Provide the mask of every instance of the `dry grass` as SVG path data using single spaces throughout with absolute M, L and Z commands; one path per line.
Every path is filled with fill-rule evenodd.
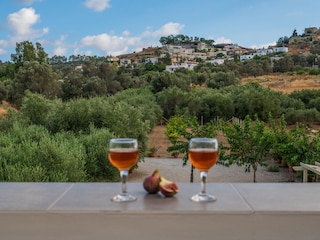
M 293 74 L 295 75 L 281 74 L 270 74 L 272 75 L 267 75 L 255 77 L 242 78 L 242 84 L 250 83 L 255 82 L 260 84 L 261 86 L 269 88 L 275 91 L 277 91 L 288 94 L 296 90 L 311 89 L 313 89 L 320 90 L 320 76 L 318 75 L 301 75 Z
M 9 103 L 5 101 L 2 101 L 0 105 L 0 116 L 5 116 L 7 113 L 9 108 L 12 109 L 17 109 Z
M 2 108 L 1 106 L 0 109 L 0 116 L 3 116 L 7 114 L 7 110 Z

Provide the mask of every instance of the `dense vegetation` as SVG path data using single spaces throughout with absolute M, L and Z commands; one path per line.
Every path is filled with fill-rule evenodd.
M 222 65 L 214 65 L 202 62 L 192 72 L 181 68 L 174 73 L 166 72 L 152 64 L 116 67 L 105 58 L 89 57 L 61 63 L 58 57 L 50 59 L 38 42 L 35 47 L 31 42 L 17 43 L 16 53 L 12 55 L 12 62 L 3 63 L 0 67 L 0 101 L 5 100 L 15 105 L 18 111 L 12 110 L 5 116 L 0 118 L 0 181 L 118 181 L 118 173 L 110 164 L 106 156 L 108 140 L 113 137 L 134 137 L 139 139 L 141 161 L 147 149 L 147 133 L 164 118 L 168 120 L 178 116 L 194 119 L 196 123 L 204 125 L 211 124 L 217 119 L 227 125 L 218 129 L 235 139 L 241 132 L 241 126 L 233 126 L 236 130 L 229 129 L 227 121 L 233 117 L 246 120 L 248 124 L 255 119 L 261 130 L 261 125 L 273 119 L 277 122 L 282 118 L 287 124 L 320 122 L 320 91 L 306 90 L 285 94 L 264 88 L 257 84 L 240 85 L 242 76 L 257 76 L 274 72 L 304 73 L 319 74 L 319 69 L 309 68 L 314 62 L 314 56 L 294 55 L 287 55 L 271 65 L 270 56 L 256 57 L 252 60 L 242 62 L 234 61 L 227 61 Z M 232 156 L 239 163 L 245 159 L 252 159 L 252 155 L 248 154 L 243 156 Z M 239 152 L 239 147 L 230 142 L 232 152 Z M 258 139 L 247 148 L 247 152 L 262 140 Z M 279 127 L 273 127 L 273 133 L 279 133 Z M 309 132 L 303 127 L 304 136 L 309 136 Z M 310 139 L 306 137 L 304 143 L 310 144 Z M 272 150 L 277 150 L 276 145 L 272 145 Z M 259 154 L 256 160 L 261 163 Z M 294 144 L 288 140 L 287 145 Z M 274 136 L 273 143 L 277 142 Z

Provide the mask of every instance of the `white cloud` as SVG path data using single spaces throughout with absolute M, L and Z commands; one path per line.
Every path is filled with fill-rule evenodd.
M 74 50 L 72 54 L 76 56 L 79 55 L 91 56 L 94 55 L 92 51 L 90 50 L 82 51 L 81 49 L 77 48 L 75 49 Z
M 54 55 L 52 56 L 65 56 L 66 53 L 68 49 L 66 47 L 60 46 L 56 46 L 53 50 L 52 54 Z
M 2 40 L 0 38 L 0 55 L 4 55 L 8 54 L 8 52 L 6 49 L 2 49 L 5 48 L 8 46 L 8 42 L 4 40 Z
M 53 44 L 53 48 L 52 53 L 53 57 L 54 55 L 61 56 L 65 56 L 67 52 L 70 47 L 69 45 L 65 43 L 66 36 L 65 35 L 61 35 L 59 40 L 56 40 Z
M 122 35 L 125 36 L 130 36 L 131 35 L 129 31 L 126 30 L 122 32 Z
M 148 30 L 143 33 L 142 34 L 143 37 L 158 37 L 172 35 L 176 35 L 180 33 L 183 30 L 184 26 L 183 24 L 170 22 L 164 25 L 159 29 L 155 31 Z
M 179 34 L 182 30 L 184 26 L 178 23 L 167 23 L 157 30 L 153 31 L 149 29 L 140 35 L 136 36 L 131 36 L 130 32 L 126 31 L 123 31 L 122 35 L 118 36 L 114 34 L 103 34 L 88 36 L 84 37 L 80 42 L 78 52 L 89 47 L 93 47 L 106 55 L 110 55 L 115 56 L 123 54 L 134 51 L 139 51 L 143 48 L 150 46 L 155 46 L 159 45 L 159 40 L 161 36 L 165 36 Z
M 0 38 L 0 46 L 5 47 L 8 45 L 8 42 L 4 40 L 1 40 Z
M 8 53 L 6 50 L 0 48 L 0 55 L 4 55 Z
M 255 49 L 259 49 L 268 48 L 270 46 L 275 46 L 276 44 L 276 42 L 271 42 L 273 43 L 267 43 L 263 44 L 255 45 L 250 46 L 249 48 Z
M 215 39 L 214 38 L 215 44 L 228 43 L 232 43 L 231 39 L 227 39 L 224 37 L 217 37 L 219 38 Z
M 130 47 L 134 47 L 135 45 L 139 44 L 140 40 L 139 38 L 135 37 L 127 37 L 119 36 L 104 34 L 99 34 L 101 35 L 88 36 L 84 37 L 80 42 L 81 46 L 88 47 L 92 47 L 92 46 L 96 48 L 100 51 L 107 55 L 113 55 L 113 56 L 122 54 L 127 52 L 127 51 Z
M 110 3 L 109 5 L 110 0 L 86 0 L 85 5 L 86 7 L 95 11 L 102 11 L 106 9 L 111 7 Z
M 13 42 L 17 42 L 25 40 L 31 40 L 38 37 L 42 36 L 47 33 L 49 32 L 49 28 L 37 29 L 32 28 L 34 24 L 36 24 L 40 19 L 40 15 L 35 13 L 35 10 L 32 8 L 23 8 L 17 12 L 8 15 L 7 20 L 8 24 L 10 28 L 13 32 L 11 39 Z

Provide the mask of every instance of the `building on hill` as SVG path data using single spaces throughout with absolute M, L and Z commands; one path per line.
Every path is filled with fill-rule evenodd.
M 304 32 L 302 35 L 294 36 L 290 37 L 289 42 L 289 44 L 295 44 L 307 42 L 311 42 L 320 39 L 320 28 L 314 27 L 304 28 Z
M 193 70 L 194 67 L 198 65 L 198 62 L 192 61 L 185 61 L 187 62 L 179 63 L 172 63 L 171 65 L 167 66 L 166 67 L 166 71 L 173 73 L 174 72 L 178 69 L 180 68 L 184 68 L 188 70 Z
M 270 48 L 262 49 L 258 49 L 254 52 L 248 54 L 244 54 L 240 56 L 240 61 L 247 60 L 249 60 L 255 57 L 256 56 L 263 56 L 268 54 L 280 52 L 284 52 L 284 53 L 288 52 L 288 47 L 268 47 Z
M 317 34 L 318 31 L 319 33 L 320 30 L 320 29 L 319 29 L 316 27 L 308 27 L 310 28 L 305 28 L 304 31 L 304 35 L 308 36 Z
M 216 58 L 218 59 L 207 60 L 206 62 L 210 63 L 214 65 L 220 65 L 224 63 L 225 59 L 221 58 Z
M 258 49 L 254 49 L 242 47 L 237 44 L 229 43 L 223 43 L 212 45 L 208 44 L 205 42 L 189 42 L 181 44 L 167 44 L 162 47 L 158 47 L 154 48 L 150 47 L 144 49 L 140 52 L 135 52 L 118 56 L 120 66 L 134 64 L 144 64 L 149 62 L 156 64 L 163 55 L 170 56 L 172 65 L 167 66 L 166 71 L 173 72 L 179 68 L 185 68 L 191 71 L 195 65 L 195 62 L 207 62 L 218 65 L 223 64 L 225 60 L 240 59 L 240 61 L 253 59 L 256 56 L 262 56 L 273 53 L 287 53 L 289 49 L 287 46 L 271 46 L 267 48 Z M 289 39 L 291 41 L 307 41 L 306 38 L 318 39 L 314 36 L 319 36 L 320 40 L 320 29 L 314 27 L 304 29 L 304 36 L 296 36 Z

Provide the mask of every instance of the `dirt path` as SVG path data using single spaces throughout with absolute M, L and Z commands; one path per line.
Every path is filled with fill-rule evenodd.
M 148 142 L 148 146 L 149 148 L 154 147 L 159 150 L 156 152 L 156 156 L 158 157 L 162 157 L 167 158 L 171 157 L 171 155 L 168 151 L 167 153 L 167 148 L 171 145 L 172 145 L 169 140 L 165 134 L 166 126 L 164 125 L 158 125 L 160 126 L 155 126 L 151 132 L 148 137 L 149 141 Z

